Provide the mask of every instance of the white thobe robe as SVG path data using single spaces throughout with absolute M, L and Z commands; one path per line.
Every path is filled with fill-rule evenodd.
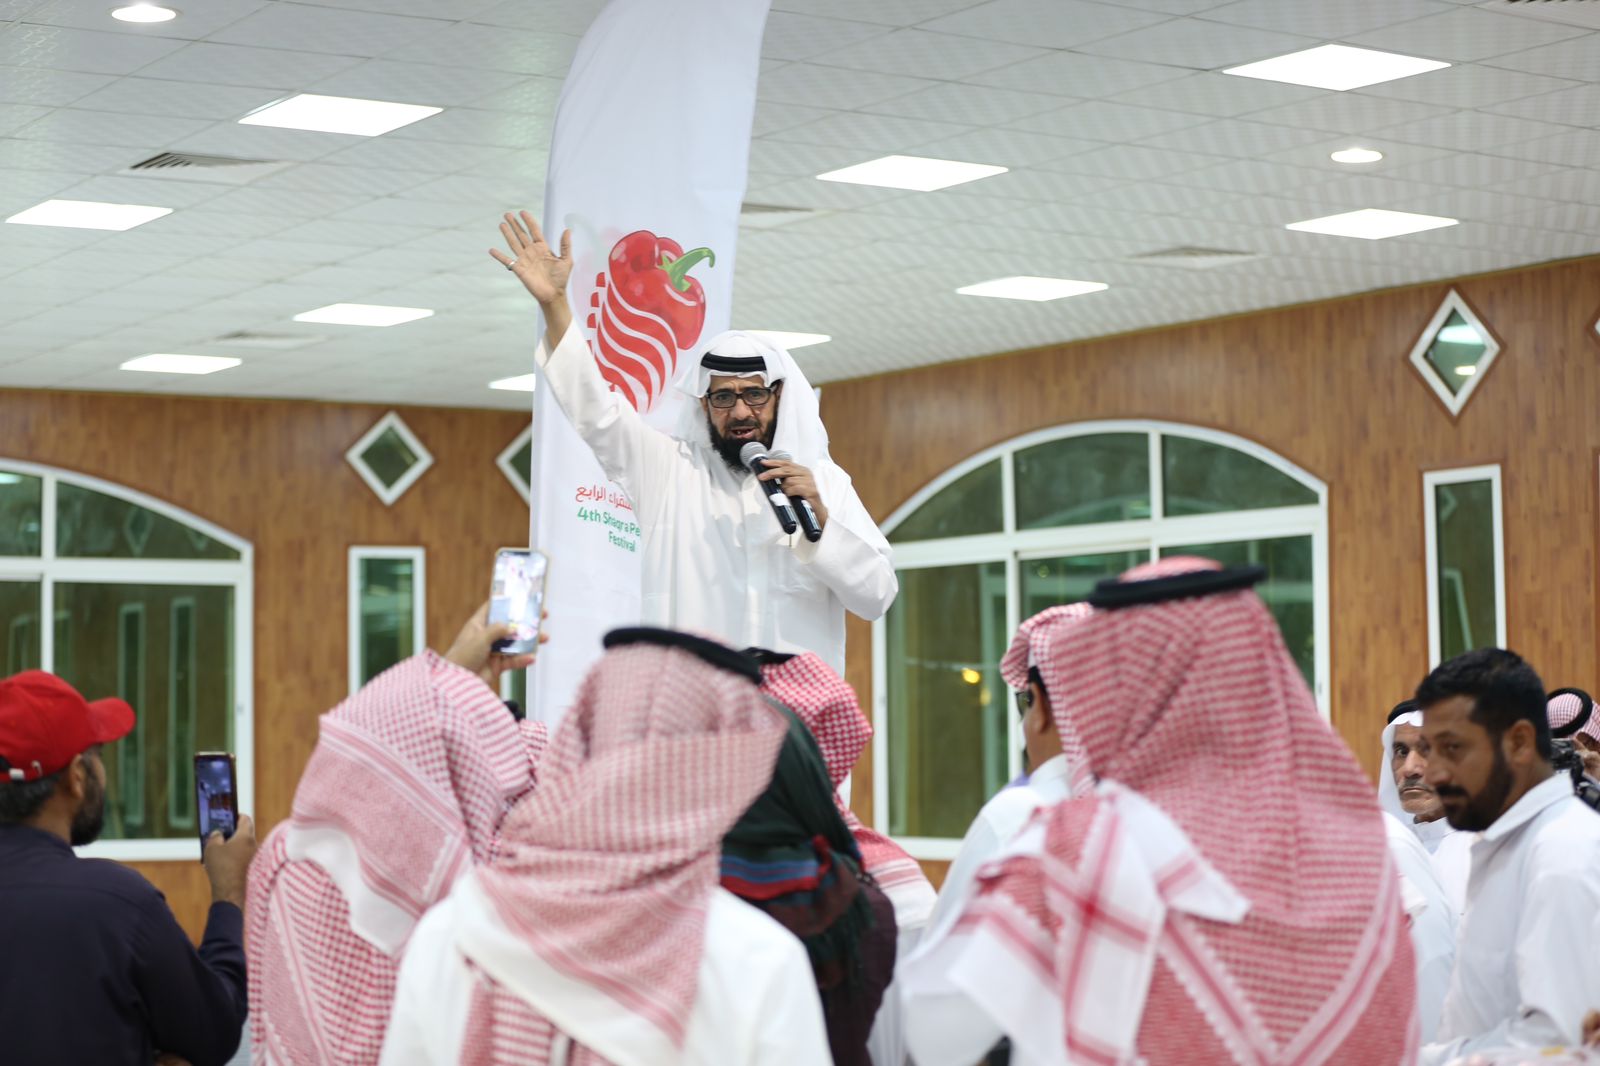
M 1422 843 L 1411 829 L 1386 812 L 1384 818 L 1390 854 L 1395 862 L 1409 901 L 1414 899 L 1417 904 L 1407 906 L 1410 933 L 1416 962 L 1418 1011 L 1424 1044 L 1434 1040 L 1453 971 L 1457 930 L 1457 911 L 1435 873 L 1431 858 Z
M 674 438 L 649 427 L 627 401 L 607 388 L 581 332 L 574 323 L 552 353 L 542 340 L 536 357 L 555 398 L 606 473 L 627 492 L 642 532 L 642 622 L 704 633 L 733 644 L 793 652 L 815 651 L 842 675 L 845 664 L 845 608 L 869 621 L 883 615 L 899 590 L 890 547 L 857 496 L 847 474 L 828 458 L 795 457 L 802 465 L 809 464 L 828 515 L 821 539 L 812 543 L 799 534 L 783 534 L 753 475 L 732 470 L 710 446 Z
M 1556 774 L 1525 794 L 1473 844 L 1466 910 L 1459 931 L 1455 970 L 1436 1042 L 1424 1048 L 1422 1062 L 1433 1066 L 1467 1054 L 1499 1048 L 1529 1049 L 1580 1042 L 1582 1017 L 1600 1003 L 1600 972 L 1588 934 L 1600 906 L 1600 816 L 1576 799 L 1568 776 Z
M 620 1066 L 831 1066 L 831 1056 L 814 974 L 803 944 L 775 920 L 718 887 L 711 893 L 695 998 L 682 1051 L 674 1050 L 662 1032 L 598 989 L 574 979 L 547 963 L 505 925 L 471 873 L 422 918 L 407 946 L 397 982 L 395 1002 L 380 1062 L 384 1066 L 454 1066 L 459 1062 L 476 980 L 467 958 L 551 1022 L 558 1032 Z

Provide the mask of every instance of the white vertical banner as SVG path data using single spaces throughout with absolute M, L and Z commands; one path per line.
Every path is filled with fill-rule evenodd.
M 698 344 L 729 328 L 739 211 L 745 189 L 762 38 L 770 0 L 610 0 L 583 37 L 562 91 L 554 127 L 542 226 L 553 245 L 564 227 L 572 230 L 575 265 L 567 293 L 604 378 L 658 429 L 670 433 L 684 398 L 673 386 L 694 364 Z M 529 714 L 553 725 L 566 710 L 585 671 L 599 657 L 603 633 L 641 619 L 641 530 L 625 493 L 611 482 L 542 382 L 534 394 L 530 543 L 551 556 L 547 594 L 552 640 L 529 673 Z

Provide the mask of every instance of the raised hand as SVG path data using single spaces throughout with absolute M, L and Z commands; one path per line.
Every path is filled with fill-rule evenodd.
M 506 213 L 500 228 L 511 254 L 490 248 L 489 255 L 512 271 L 541 305 L 551 305 L 563 297 L 573 267 L 570 230 L 563 232 L 560 239 L 559 254 L 553 251 L 533 217 L 525 210 L 519 216 Z

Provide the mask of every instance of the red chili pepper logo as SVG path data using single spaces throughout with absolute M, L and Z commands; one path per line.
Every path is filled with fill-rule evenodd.
M 625 235 L 610 251 L 607 271 L 596 277 L 596 291 L 591 295 L 588 325 L 595 338 L 595 355 L 603 378 L 638 410 L 648 412 L 673 378 L 679 351 L 693 347 L 702 332 L 706 315 L 705 292 L 700 282 L 687 273 L 702 260 L 712 267 L 716 259 L 711 249 L 702 247 L 685 253 L 677 242 L 643 230 Z

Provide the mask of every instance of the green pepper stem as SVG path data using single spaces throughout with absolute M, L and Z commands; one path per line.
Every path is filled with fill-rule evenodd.
M 687 292 L 690 288 L 690 280 L 687 276 L 688 271 L 704 259 L 708 266 L 714 266 L 715 260 L 714 252 L 709 247 L 701 247 L 690 251 L 675 260 L 667 254 L 663 253 L 659 267 L 667 273 L 675 289 L 680 292 Z

